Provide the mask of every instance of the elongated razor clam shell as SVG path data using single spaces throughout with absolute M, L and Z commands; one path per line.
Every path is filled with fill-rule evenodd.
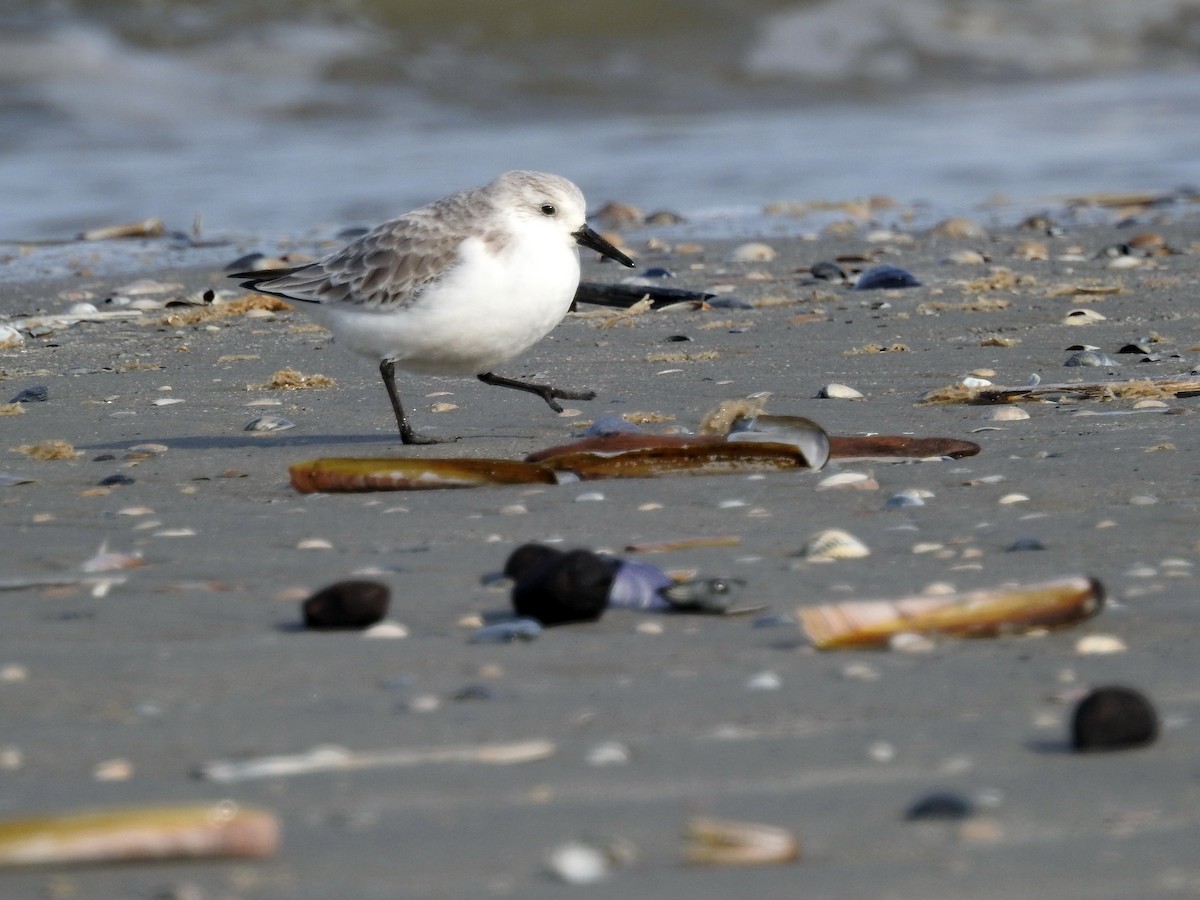
M 758 865 L 783 863 L 795 860 L 800 857 L 800 846 L 793 834 L 785 828 L 757 823 L 724 820 L 706 817 L 693 817 L 686 825 L 686 856 L 689 862 L 710 865 Z
M 1058 628 L 1078 623 L 1098 613 L 1104 604 L 1105 590 L 1098 580 L 1084 576 L 1075 576 L 1045 582 L 996 588 L 935 597 L 914 596 L 891 600 L 852 601 L 813 607 L 801 607 L 798 611 L 802 627 L 814 646 L 820 649 L 830 649 L 884 645 L 894 635 L 907 632 L 973 637 L 1026 632 L 1038 628 Z
M 292 486 L 301 493 L 460 488 L 491 484 L 556 483 L 554 472 L 550 468 L 523 462 L 495 459 L 418 459 L 324 458 L 297 463 L 289 467 Z
M 240 857 L 259 858 L 273 855 L 278 849 L 280 833 L 279 822 L 272 813 L 227 802 L 169 807 L 136 807 L 0 820 L 0 866 L 214 857 Z

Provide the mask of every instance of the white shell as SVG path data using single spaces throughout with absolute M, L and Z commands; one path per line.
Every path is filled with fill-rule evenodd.
M 990 408 L 986 410 L 980 415 L 980 419 L 986 421 L 1012 421 L 1025 420 L 1030 418 L 1030 414 L 1024 409 L 1014 406 L 1000 406 Z
M 819 397 L 827 399 L 838 399 L 853 400 L 864 399 L 864 395 L 856 389 L 840 383 L 831 383 L 822 387 L 819 392 Z
M 827 529 L 812 535 L 806 542 L 801 550 L 801 556 L 811 561 L 829 561 L 840 559 L 864 558 L 870 554 L 870 550 L 860 539 L 842 529 Z

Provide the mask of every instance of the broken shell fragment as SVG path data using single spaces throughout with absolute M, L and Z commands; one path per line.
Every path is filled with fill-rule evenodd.
M 821 470 L 828 460 L 830 453 L 830 437 L 819 425 L 804 417 L 759 414 L 748 418 L 740 417 L 734 420 L 726 437 L 727 442 L 743 442 L 780 443 L 795 446 L 801 453 L 812 470 Z
M 280 825 L 273 813 L 227 802 L 173 807 L 138 807 L 0 820 L 0 866 L 173 859 L 233 857 L 261 858 L 273 855 L 279 847 Z
M 688 821 L 686 828 L 686 858 L 693 864 L 749 866 L 790 862 L 800 858 L 799 842 L 789 830 L 776 826 L 703 817 L 694 817 Z
M 864 399 L 864 395 L 856 389 L 841 383 L 830 383 L 822 387 L 818 392 L 818 396 L 823 399 L 834 399 L 857 400 Z
M 912 596 L 896 599 L 853 601 L 817 606 L 800 607 L 798 613 L 804 632 L 817 649 L 857 648 L 886 645 L 891 636 L 902 633 L 967 637 L 982 637 L 1025 633 L 1036 629 L 1065 627 L 1083 621 L 1100 612 L 1105 600 L 1105 590 L 1098 580 L 1083 575 L 1039 583 L 1007 586 L 940 596 Z

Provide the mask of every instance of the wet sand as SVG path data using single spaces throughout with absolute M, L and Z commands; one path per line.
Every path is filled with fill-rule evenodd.
M 670 285 L 778 303 L 751 309 L 651 312 L 600 328 L 597 318 L 572 318 L 503 373 L 598 391 L 576 416 L 556 417 L 536 398 L 463 380 L 407 378 L 400 385 L 419 429 L 461 440 L 441 447 L 400 448 L 375 366 L 336 348 L 297 311 L 172 325 L 164 315 L 55 328 L 0 354 L 0 400 L 42 383 L 50 397 L 0 421 L 2 471 L 36 480 L 0 489 L 6 577 L 68 573 L 101 546 L 145 557 L 102 597 L 81 586 L 3 591 L 4 814 L 227 798 L 276 810 L 285 828 L 281 852 L 266 862 L 174 862 L 0 873 L 5 897 L 560 897 L 569 889 L 544 873 L 543 856 L 565 840 L 624 841 L 637 853 L 590 896 L 719 897 L 1108 897 L 1193 895 L 1199 891 L 1195 656 L 1200 487 L 1194 397 L 1135 412 L 1133 400 L 1025 403 L 1028 420 L 984 422 L 976 405 L 918 405 L 921 395 L 983 368 L 997 384 L 1138 378 L 1189 372 L 1200 352 L 1196 211 L 1187 205 L 1048 236 L 1011 227 L 974 240 L 911 234 L 763 238 L 779 255 L 769 262 L 729 263 L 736 241 L 694 240 L 703 249 L 646 250 L 651 231 L 624 234 L 640 264 L 677 271 Z M 480 582 L 525 540 L 620 551 L 633 542 L 718 533 L 741 543 L 648 556 L 659 565 L 745 579 L 747 599 L 789 616 L 798 605 L 1088 573 L 1106 584 L 1112 604 L 1094 620 L 1051 635 L 937 642 L 929 652 L 816 652 L 792 623 L 610 611 L 599 623 L 550 629 L 529 644 L 471 645 L 465 618 L 507 607 L 507 591 Z M 983 452 L 963 461 L 840 464 L 822 472 L 374 494 L 299 495 L 288 486 L 287 466 L 317 456 L 449 455 L 515 457 L 568 439 L 601 414 L 652 413 L 688 429 L 717 401 L 764 391 L 772 413 L 809 416 L 834 434 L 903 433 L 977 440 Z M 212 785 L 192 775 L 202 762 L 341 745 L 357 752 L 529 740 L 554 741 L 552 758 L 513 767 L 447 764 Z M 1143 750 L 1082 757 L 1066 751 L 1070 702 L 1088 686 L 1117 683 L 1145 690 L 1164 717 L 1161 741 Z M 0 313 L 62 312 L 85 290 L 99 300 L 138 276 L 185 284 L 185 291 L 226 286 L 217 268 L 146 244 L 139 271 L 102 277 L 80 274 L 0 284 Z M 684 863 L 682 828 L 697 813 L 791 828 L 804 848 L 799 863 L 755 868 L 700 868 Z M 405 639 L 299 631 L 299 598 L 335 580 L 379 568 Z M 803 270 L 819 260 L 869 254 L 915 273 L 922 287 L 870 293 L 813 281 Z M 872 548 L 868 558 L 815 565 L 795 555 L 812 532 L 844 527 Z M 904 808 L 930 790 L 956 790 L 978 809 L 965 823 L 904 823 Z M 1146 230 L 1180 251 L 1116 269 L 1096 252 Z M 285 367 L 334 378 L 334 387 L 289 392 L 249 390 Z M 63 439 L 83 453 L 75 460 L 33 461 L 12 448 Z M 1098 345 L 1119 368 L 1064 368 L 1072 344 Z M 870 472 L 879 490 L 816 489 L 834 471 Z M 1090 633 L 1120 637 L 1126 652 L 1083 656 L 1075 643 Z M 284 415 L 297 427 L 263 435 L 242 430 L 259 414 Z M 932 492 L 923 507 L 885 508 L 887 497 L 906 488 Z M 1119 347 L 1150 335 L 1163 361 L 1142 363 Z M 588 762 L 597 746 L 615 742 L 628 750 L 624 764 Z M 858 388 L 863 401 L 815 399 L 830 381 Z M 1059 323 L 1080 306 L 1106 317 L 1084 328 Z M 146 442 L 170 449 L 131 465 L 122 455 Z M 601 281 L 626 274 L 588 259 L 584 278 Z M 98 766 L 126 760 L 125 778 L 99 780 Z M 1045 243 L 1050 260 L 1023 259 L 1023 241 Z M 945 262 L 959 250 L 979 250 L 991 262 Z M 97 491 L 100 480 L 121 472 L 134 482 Z M 1006 551 L 1027 538 L 1045 549 Z

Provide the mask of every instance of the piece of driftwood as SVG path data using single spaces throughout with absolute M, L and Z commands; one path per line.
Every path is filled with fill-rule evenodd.
M 1015 402 L 1044 400 L 1067 397 L 1098 400 L 1162 398 L 1169 397 L 1180 398 L 1200 396 L 1200 375 L 1177 375 L 1124 380 L 1045 384 L 1007 387 L 997 386 L 972 387 L 956 384 L 930 391 L 921 398 L 922 403 L 1002 404 Z

